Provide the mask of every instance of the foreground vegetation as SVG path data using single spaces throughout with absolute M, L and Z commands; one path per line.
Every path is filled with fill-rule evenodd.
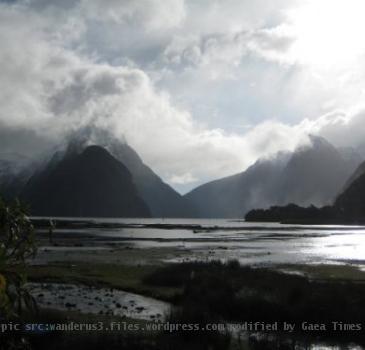
M 56 263 L 44 265 L 30 266 L 26 267 L 26 273 L 29 277 L 29 280 L 35 282 L 50 282 L 65 283 L 82 284 L 95 287 L 106 287 L 118 289 L 159 299 L 172 302 L 182 293 L 182 288 L 169 287 L 147 284 L 142 281 L 159 269 L 159 266 L 153 265 L 132 265 L 83 263 L 75 262 L 69 263 Z
M 350 323 L 363 322 L 363 310 L 365 310 L 365 284 L 351 281 L 324 280 L 310 280 L 303 276 L 293 275 L 267 269 L 259 269 L 242 266 L 236 261 L 225 263 L 215 261 L 208 263 L 195 262 L 168 266 L 160 268 L 145 279 L 145 283 L 157 286 L 180 288 L 184 290 L 178 303 L 185 309 L 196 310 L 197 314 L 207 314 L 214 319 L 222 319 L 230 321 L 240 321 L 244 320 L 273 322 L 274 321 L 285 321 L 299 323 L 307 321 L 328 323 L 332 321 L 340 321 Z
M 77 262 L 58 263 L 36 266 L 27 266 L 26 262 L 35 252 L 32 226 L 22 206 L 18 202 L 10 206 L 0 202 L 0 314 L 2 323 L 16 322 L 25 323 L 67 323 L 71 322 L 98 323 L 123 322 L 130 325 L 143 324 L 145 322 L 125 318 L 117 319 L 113 316 L 87 315 L 74 312 L 64 312 L 48 310 L 35 310 L 33 300 L 24 286 L 27 276 L 30 281 L 84 284 L 96 287 L 110 287 L 140 294 L 171 302 L 175 306 L 168 319 L 171 324 L 191 324 L 199 326 L 195 331 L 180 330 L 172 332 L 163 329 L 152 333 L 133 330 L 106 332 L 89 331 L 85 332 L 54 331 L 10 332 L 0 334 L 0 349 L 76 349 L 82 346 L 91 349 L 149 349 L 153 350 L 206 349 L 281 349 L 293 348 L 299 344 L 309 344 L 320 341 L 344 344 L 355 342 L 360 345 L 365 345 L 365 333 L 352 328 L 337 332 L 332 326 L 333 322 L 346 325 L 354 324 L 363 326 L 363 311 L 365 307 L 365 273 L 351 266 L 283 266 L 275 269 L 241 266 L 236 260 L 223 263 L 219 261 L 156 265 L 130 265 Z M 206 324 L 221 324 L 230 323 L 257 322 L 261 323 L 288 322 L 294 324 L 293 333 L 263 331 L 258 338 L 254 336 L 255 331 L 246 333 L 249 337 L 243 340 L 222 330 L 206 331 Z M 302 323 L 325 326 L 320 330 L 312 328 L 302 329 Z
M 208 323 L 232 323 L 253 322 L 278 323 L 289 322 L 295 324 L 295 331 L 289 335 L 284 332 L 264 333 L 260 341 L 252 339 L 246 342 L 232 338 L 224 332 L 209 332 L 201 330 L 196 332 L 163 332 L 144 334 L 138 332 L 105 334 L 101 333 L 89 335 L 51 334 L 46 337 L 32 336 L 39 349 L 41 343 L 50 344 L 51 340 L 57 343 L 55 349 L 76 348 L 81 341 L 86 341 L 92 349 L 102 342 L 112 349 L 119 344 L 131 349 L 227 349 L 247 347 L 254 348 L 287 348 L 289 339 L 293 347 L 300 342 L 326 341 L 338 344 L 352 342 L 365 345 L 364 332 L 352 331 L 334 331 L 332 321 L 348 324 L 362 324 L 365 304 L 365 273 L 351 266 L 283 266 L 279 269 L 289 272 L 302 272 L 303 276 L 265 268 L 253 268 L 242 266 L 235 260 L 225 263 L 214 261 L 212 262 L 196 262 L 158 266 L 130 266 L 77 264 L 30 267 L 28 271 L 31 280 L 90 284 L 94 286 L 110 286 L 151 296 L 172 302 L 175 306 L 168 322 L 177 323 L 199 324 L 201 329 Z M 302 322 L 326 325 L 326 330 L 301 329 Z M 63 314 L 64 318 L 73 319 L 71 314 Z M 78 319 L 91 317 L 79 315 Z
M 0 199 L 0 320 L 2 324 L 13 320 L 17 321 L 22 319 L 22 316 L 25 311 L 34 311 L 36 306 L 35 301 L 24 286 L 26 279 L 24 272 L 27 259 L 35 255 L 36 251 L 36 247 L 34 241 L 34 229 L 32 224 L 23 205 L 17 201 L 7 204 Z M 22 349 L 27 347 L 27 338 L 11 335 L 4 335 L 0 333 L 0 349 Z

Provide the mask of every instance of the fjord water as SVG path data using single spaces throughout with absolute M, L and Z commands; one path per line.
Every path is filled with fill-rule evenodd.
M 61 218 L 75 224 L 71 228 L 55 230 L 55 234 L 72 235 L 74 240 L 78 236 L 82 242 L 84 236 L 93 237 L 99 246 L 113 242 L 113 244 L 123 244 L 142 249 L 168 247 L 185 251 L 184 258 L 203 260 L 214 259 L 237 259 L 243 264 L 280 264 L 321 263 L 352 263 L 358 265 L 365 265 L 365 259 L 363 255 L 365 248 L 365 226 L 331 226 L 287 225 L 275 223 L 248 223 L 241 220 L 205 219 L 103 219 L 91 218 L 87 219 Z M 90 228 L 77 228 L 77 220 L 91 223 Z M 105 223 L 105 227 L 99 228 L 91 226 Z M 82 248 L 87 249 L 87 239 Z M 179 259 L 170 258 L 170 261 L 179 261 Z M 109 224 L 115 224 L 110 228 Z

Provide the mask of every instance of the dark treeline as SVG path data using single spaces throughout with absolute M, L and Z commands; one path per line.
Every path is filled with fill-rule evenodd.
M 250 211 L 245 217 L 246 221 L 253 222 L 269 222 L 292 223 L 339 223 L 347 221 L 351 221 L 350 219 L 346 220 L 344 215 L 334 207 L 328 206 L 322 208 L 318 208 L 314 206 L 304 208 L 294 204 L 290 204 L 286 206 L 273 206 L 268 209 L 255 209 Z

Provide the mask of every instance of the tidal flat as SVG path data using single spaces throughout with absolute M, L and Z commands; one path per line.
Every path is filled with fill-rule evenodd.
M 37 238 L 39 247 L 37 255 L 26 271 L 29 281 L 36 284 L 37 292 L 33 294 L 44 311 L 57 309 L 67 319 L 76 313 L 82 318 L 101 316 L 100 311 L 104 307 L 103 317 L 115 317 L 133 322 L 159 321 L 161 312 L 142 313 L 154 304 L 169 305 L 170 309 L 165 321 L 205 324 L 215 322 L 240 323 L 245 321 L 278 322 L 290 321 L 298 326 L 295 333 L 288 336 L 285 332 L 252 334 L 246 332 L 233 340 L 230 335 L 214 332 L 207 339 L 207 347 L 213 339 L 222 348 L 272 348 L 272 339 L 283 348 L 290 342 L 300 348 L 306 344 L 330 349 L 332 345 L 350 348 L 364 345 L 364 332 L 316 332 L 299 330 L 303 321 L 330 323 L 334 321 L 348 323 L 359 322 L 363 324 L 363 312 L 365 305 L 365 269 L 361 254 L 363 227 L 310 227 L 270 225 L 255 226 L 236 221 L 228 222 L 174 223 L 168 222 L 165 228 L 161 222 L 125 223 L 103 223 L 96 221 L 89 225 L 66 219 L 65 223 L 57 222 L 55 231 L 50 235 L 46 228 L 46 221 L 38 225 Z M 106 290 L 136 295 L 131 309 L 110 297 Z M 91 289 L 99 307 L 92 308 L 82 297 L 87 289 Z M 177 333 L 173 336 L 187 338 L 192 348 L 200 333 L 188 334 Z M 69 301 L 59 299 L 65 284 L 71 291 Z M 46 298 L 41 286 L 53 290 L 54 302 L 51 293 Z M 139 298 L 147 298 L 152 304 L 138 304 Z M 158 342 L 167 335 L 163 332 L 153 337 Z M 339 236 L 344 243 L 339 245 Z

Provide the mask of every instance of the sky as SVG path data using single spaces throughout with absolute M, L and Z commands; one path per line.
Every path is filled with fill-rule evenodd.
M 152 169 L 179 192 L 184 193 L 202 183 L 242 171 L 261 157 L 266 157 L 282 150 L 292 151 L 311 134 L 321 135 L 338 147 L 365 147 L 365 22 L 363 18 L 365 3 L 361 0 L 73 0 L 0 0 L 0 153 L 17 153 L 34 158 L 49 151 L 78 129 L 91 125 L 108 130 L 122 140 L 126 140 Z

